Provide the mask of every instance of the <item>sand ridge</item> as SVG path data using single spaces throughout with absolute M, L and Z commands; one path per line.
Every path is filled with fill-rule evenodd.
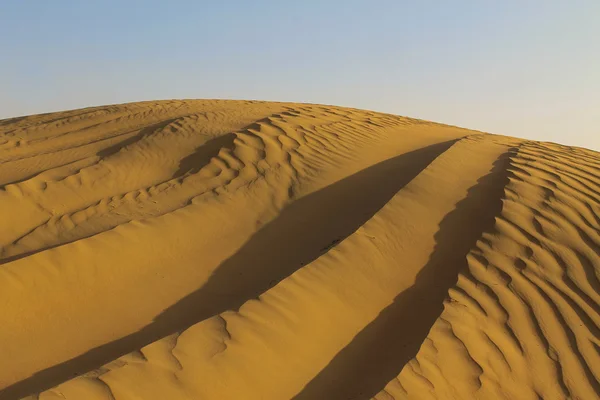
M 376 399 L 433 398 L 523 399 L 598 398 L 599 386 L 600 157 L 593 151 L 487 134 L 398 116 L 332 106 L 246 101 L 189 100 L 131 103 L 0 121 L 0 218 L 0 284 L 2 300 L 0 337 L 0 398 L 79 399 Z

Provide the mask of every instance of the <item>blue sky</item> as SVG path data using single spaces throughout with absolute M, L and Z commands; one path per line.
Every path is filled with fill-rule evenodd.
M 600 149 L 600 0 L 457 1 L 307 1 L 131 1 L 3 0 L 0 5 L 0 118 L 98 105 L 144 100 L 178 98 L 222 98 L 309 102 L 356 107 L 426 119 L 491 132 Z

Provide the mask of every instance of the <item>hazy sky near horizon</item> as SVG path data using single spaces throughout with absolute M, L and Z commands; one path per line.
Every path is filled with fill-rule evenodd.
M 600 0 L 477 1 L 271 1 L 122 1 L 9 0 L 0 2 L 0 118 L 131 101 L 179 98 L 228 98 L 321 103 L 369 109 L 441 122 L 483 131 L 600 149 Z

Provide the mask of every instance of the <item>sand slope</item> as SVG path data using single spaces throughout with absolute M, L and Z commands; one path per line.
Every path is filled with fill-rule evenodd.
M 600 154 L 587 150 L 493 135 L 413 119 L 353 109 L 303 104 L 193 100 L 148 102 L 92 108 L 0 121 L 0 314 L 0 399 L 406 399 L 592 399 L 600 397 Z

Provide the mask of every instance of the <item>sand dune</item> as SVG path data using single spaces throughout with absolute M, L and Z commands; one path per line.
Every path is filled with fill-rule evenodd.
M 406 399 L 600 399 L 600 154 L 588 150 L 482 133 L 409 118 L 339 107 L 284 103 L 188 100 L 133 103 L 0 120 L 0 299 L 0 399 Z

